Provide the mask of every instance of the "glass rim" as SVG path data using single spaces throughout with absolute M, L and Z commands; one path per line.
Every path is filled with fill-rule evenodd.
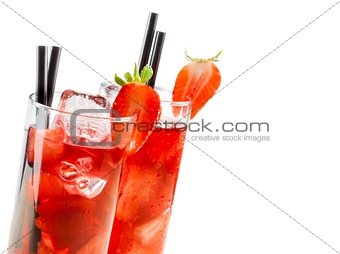
M 180 101 L 164 100 L 162 100 L 161 98 L 161 103 L 165 103 L 170 104 L 173 106 L 189 106 L 193 103 L 192 102 L 191 100 L 184 101 Z M 106 92 L 110 92 L 110 89 L 107 88 L 108 85 L 111 85 L 118 89 L 116 90 L 118 91 L 120 90 L 120 86 L 116 84 L 112 81 L 104 81 L 106 82 L 102 82 L 100 85 Z M 156 86 L 155 89 L 163 92 L 171 93 L 171 91 L 165 88 L 159 87 Z
M 35 94 L 37 93 L 31 93 L 29 96 L 29 102 L 36 107 L 58 113 L 58 114 L 69 115 L 67 116 L 75 115 L 78 117 L 91 119 L 104 120 L 109 120 L 112 122 L 130 122 L 135 120 L 136 116 L 136 114 L 126 117 L 108 117 L 90 116 L 81 114 L 77 114 L 73 112 L 71 112 L 60 110 L 56 108 L 39 103 L 35 101 Z M 62 92 L 56 91 L 55 94 L 62 94 Z

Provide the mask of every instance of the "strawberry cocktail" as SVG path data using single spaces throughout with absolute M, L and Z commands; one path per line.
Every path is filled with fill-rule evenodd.
M 149 86 L 139 83 L 129 83 L 120 87 L 102 83 L 101 93 L 113 101 L 113 107 L 121 113 L 130 106 L 134 108 L 137 118 L 135 131 L 132 135 L 140 146 L 135 153 L 131 152 L 122 171 L 122 175 L 119 190 L 119 195 L 109 249 L 108 253 L 143 253 L 158 254 L 163 252 L 174 196 L 182 155 L 191 105 L 190 101 L 182 102 L 160 101 L 158 94 L 163 98 L 171 94 L 157 90 L 153 90 Z M 146 106 L 146 102 L 151 103 L 154 110 L 157 106 L 161 109 L 158 115 L 154 115 Z M 143 128 L 138 128 L 138 123 L 143 124 L 148 123 L 151 127 L 143 132 Z M 124 109 L 120 108 L 122 103 L 129 98 L 129 105 L 125 105 Z M 149 134 L 144 143 L 145 134 Z M 150 135 L 147 130 L 153 130 Z
M 118 85 L 107 83 L 102 84 L 100 93 L 109 100 L 113 102 L 112 108 L 123 116 L 137 114 L 136 126 L 132 135 L 132 140 L 127 151 L 128 155 L 125 166 L 123 167 L 116 213 L 108 253 L 112 254 L 119 253 L 143 253 L 158 254 L 163 253 L 168 225 L 170 218 L 172 207 L 188 123 L 191 111 L 191 102 L 201 107 L 193 110 L 195 115 L 206 101 L 204 99 L 209 99 L 218 86 L 220 79 L 219 72 L 211 60 L 196 59 L 183 68 L 178 76 L 173 94 L 164 92 L 164 89 L 153 89 L 145 84 L 149 80 L 140 77 L 151 77 L 147 74 L 152 71 L 147 65 L 139 75 L 135 66 L 134 75 L 125 73 L 126 81 L 116 75 L 114 80 Z M 207 83 L 200 83 L 196 86 L 200 76 L 205 79 Z M 201 75 L 198 77 L 190 77 L 191 73 Z M 164 97 L 169 100 L 159 100 Z
M 109 249 L 109 253 L 143 253 L 158 254 L 163 252 L 167 230 L 171 213 L 175 190 L 186 133 L 185 129 L 165 128 L 159 128 L 152 133 L 142 148 L 135 154 L 128 159 L 124 168 L 121 182 L 118 202 Z
M 117 133 L 113 133 L 111 126 L 118 123 L 132 122 L 134 118 L 110 118 L 110 109 L 105 113 L 106 100 L 99 96 L 90 96 L 69 91 L 64 92 L 61 98 L 58 109 L 47 107 L 33 101 L 34 95 L 30 96 L 26 130 L 26 141 L 23 166 L 15 211 L 12 224 L 8 253 L 36 253 L 40 254 L 51 253 L 84 253 L 106 253 L 109 241 L 115 210 L 122 164 L 125 158 L 125 149 L 129 141 L 129 131 L 119 132 L 119 142 L 116 142 Z M 74 115 L 75 108 L 85 109 L 88 113 Z M 73 117 L 77 118 L 75 122 L 69 121 Z M 92 113 L 94 109 L 102 113 Z

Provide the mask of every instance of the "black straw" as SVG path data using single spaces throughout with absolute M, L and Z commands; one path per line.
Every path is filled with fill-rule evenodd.
M 37 49 L 37 70 L 36 76 L 37 74 L 36 93 L 36 102 L 40 103 L 41 104 L 46 105 L 46 96 L 47 80 L 47 47 L 45 46 L 38 46 Z
M 166 33 L 158 31 L 157 30 L 155 37 L 154 43 L 153 45 L 153 49 L 150 61 L 150 65 L 153 71 L 153 75 L 149 81 L 148 80 L 148 85 L 154 88 L 157 76 L 157 74 L 161 57 L 163 47 L 166 34 Z
M 155 31 L 158 18 L 158 14 L 156 13 L 150 12 L 149 15 L 147 23 L 143 42 L 139 61 L 139 71 L 140 73 L 144 66 L 148 64 L 149 60 L 149 58 L 152 46 L 153 39 Z
M 47 106 L 51 106 L 55 89 L 55 87 L 58 71 L 59 64 L 61 53 L 62 48 L 54 46 L 53 46 L 51 50 L 50 59 L 48 70 L 47 87 Z

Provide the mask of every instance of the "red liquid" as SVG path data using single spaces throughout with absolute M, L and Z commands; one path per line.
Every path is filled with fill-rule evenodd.
M 126 161 L 119 189 L 119 196 L 113 228 L 111 236 L 109 249 L 108 253 L 113 254 L 142 253 L 155 254 L 159 254 L 163 252 L 164 246 L 174 195 L 183 148 L 185 136 L 185 129 L 155 129 L 141 149 Z
M 11 232 L 10 243 L 15 243 L 7 252 L 12 253 L 34 253 L 43 254 L 47 253 L 70 254 L 106 253 L 108 247 L 119 184 L 121 168 L 124 151 L 118 148 L 88 147 L 83 147 L 63 142 L 64 136 L 62 129 L 50 130 L 37 130 L 30 128 L 26 153 L 27 161 L 23 172 L 19 195 Z

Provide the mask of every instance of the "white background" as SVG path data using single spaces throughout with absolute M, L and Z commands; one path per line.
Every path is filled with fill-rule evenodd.
M 218 94 L 206 106 L 196 118 L 198 122 L 202 117 L 218 126 L 225 121 L 244 122 L 265 121 L 270 123 L 270 142 L 193 142 L 200 148 L 337 250 L 340 250 L 339 155 L 340 133 L 339 107 L 340 63 L 340 8 L 339 4 Z M 122 73 L 131 69 L 138 57 L 148 11 L 160 12 L 158 28 L 167 32 L 167 36 L 157 86 L 172 87 L 178 71 L 186 62 L 182 54 L 186 46 L 193 56 L 208 57 L 223 49 L 221 61 L 217 63 L 222 73 L 222 86 L 227 84 L 335 3 L 337 0 L 293 0 L 275 1 L 271 0 L 197 1 L 99 1 L 6 1 L 10 6 L 108 79 L 112 79 L 114 72 Z M 165 253 L 337 253 L 299 225 L 203 153 L 187 142 L 185 147 L 172 218 Z M 56 45 L 51 40 L 0 3 L 0 75 L 1 97 L 0 101 L 1 119 L 0 129 L 1 137 L 0 153 L 1 167 L 0 252 L 6 249 L 19 165 L 27 97 L 35 88 L 35 45 Z M 64 50 L 59 71 L 58 90 L 69 88 L 95 93 L 103 79 Z M 193 135 L 205 135 L 210 133 L 189 134 L 188 139 Z

